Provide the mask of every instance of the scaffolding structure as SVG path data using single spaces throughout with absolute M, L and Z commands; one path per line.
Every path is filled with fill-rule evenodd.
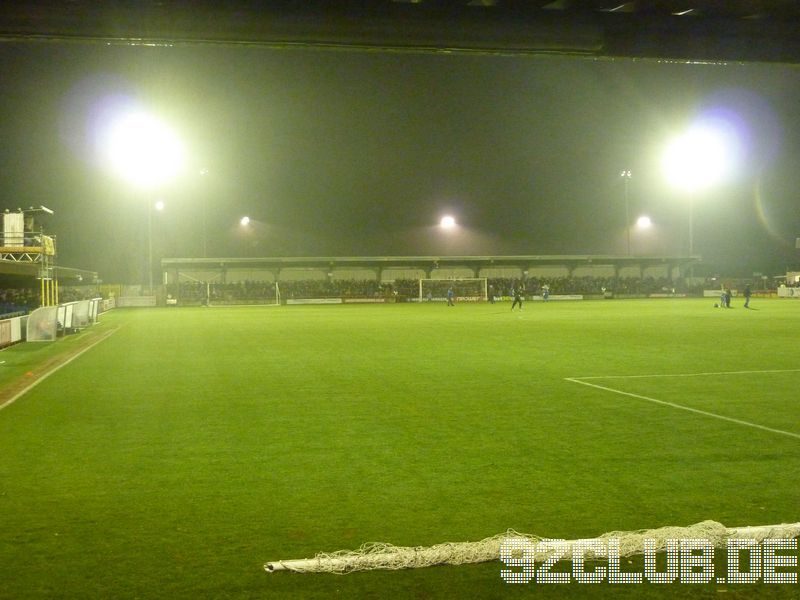
M 2 216 L 2 236 L 0 240 L 0 261 L 14 263 L 21 267 L 35 269 L 36 278 L 39 282 L 41 306 L 56 306 L 59 302 L 58 280 L 56 265 L 56 240 L 54 235 L 46 235 L 42 227 L 37 225 L 35 215 L 43 213 L 52 214 L 51 209 L 41 206 L 12 212 L 7 209 Z

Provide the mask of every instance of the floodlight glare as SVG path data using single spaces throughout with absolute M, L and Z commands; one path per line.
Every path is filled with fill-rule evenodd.
M 673 185 L 687 193 L 689 209 L 689 255 L 693 256 L 693 197 L 698 193 L 718 183 L 730 175 L 742 155 L 742 143 L 735 124 L 732 120 L 710 114 L 694 124 L 684 135 L 674 138 L 666 148 L 662 157 L 662 165 L 666 176 Z M 689 275 L 693 274 L 690 264 Z
M 240 219 L 240 224 L 241 226 L 245 226 L 249 225 L 250 221 L 250 218 L 247 216 L 245 216 Z
M 641 229 L 646 229 L 652 226 L 652 222 L 649 216 L 640 216 L 636 222 L 637 227 Z
M 157 211 L 163 211 L 165 207 L 165 205 L 164 201 L 160 200 L 155 202 L 154 207 Z
M 443 217 L 440 222 L 440 225 L 442 228 L 447 230 L 452 229 L 456 226 L 456 222 L 454 217 L 448 215 Z
M 686 133 L 673 139 L 665 149 L 662 159 L 662 165 L 667 178 L 674 186 L 687 191 L 697 191 L 713 185 L 725 178 L 732 169 L 738 147 L 738 142 L 729 131 L 712 123 L 696 125 Z
M 184 162 L 184 150 L 177 136 L 167 126 L 156 119 L 141 112 L 131 112 L 123 116 L 113 123 L 104 139 L 104 153 L 112 169 L 124 178 L 138 186 L 148 188 L 165 183 L 179 172 Z

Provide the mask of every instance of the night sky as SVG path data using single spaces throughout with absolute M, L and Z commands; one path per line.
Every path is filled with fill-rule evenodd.
M 134 279 L 146 251 L 148 203 L 161 199 L 167 207 L 152 220 L 156 257 L 202 256 L 204 211 L 208 256 L 330 256 L 554 254 L 623 254 L 626 250 L 623 169 L 632 170 L 628 193 L 631 218 L 647 213 L 655 224 L 651 230 L 631 232 L 633 253 L 674 255 L 688 252 L 688 196 L 667 184 L 659 159 L 668 140 L 700 117 L 712 115 L 734 126 L 743 151 L 730 178 L 694 196 L 694 250 L 704 256 L 706 271 L 728 275 L 777 274 L 800 261 L 794 242 L 800 231 L 800 69 L 782 64 L 703 64 L 542 56 L 504 56 L 193 45 L 157 47 L 55 42 L 21 42 L 0 44 L 0 191 L 3 209 L 45 204 L 57 214 L 42 221 L 47 231 L 57 234 L 61 265 L 97 270 L 106 282 Z M 156 116 L 176 130 L 187 150 L 186 167 L 173 182 L 151 191 L 136 189 L 103 166 L 96 141 L 114 108 L 133 103 Z M 446 212 L 455 216 L 460 228 L 447 234 L 435 226 Z M 247 231 L 237 225 L 245 213 L 254 221 Z

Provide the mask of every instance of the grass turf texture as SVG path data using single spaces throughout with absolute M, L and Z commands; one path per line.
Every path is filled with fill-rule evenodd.
M 720 597 L 797 598 L 799 586 L 650 585 L 506 585 L 500 578 L 501 563 L 341 576 L 263 572 L 264 561 L 307 557 L 376 540 L 412 546 L 480 539 L 512 528 L 549 537 L 591 537 L 609 531 L 691 524 L 708 518 L 733 526 L 799 521 L 800 440 L 568 382 L 567 377 L 798 369 L 796 334 L 800 320 L 800 304 L 792 301 L 758 301 L 756 310 L 720 310 L 709 299 L 526 304 L 524 312 L 510 312 L 510 304 L 412 305 L 131 310 L 108 313 L 94 330 L 120 326 L 119 330 L 0 412 L 0 597 L 235 598 L 280 596 L 545 597 Z M 752 374 L 701 378 L 601 379 L 600 384 L 797 433 L 796 373 Z M 1 354 L 10 367 L 27 370 L 70 339 L 53 344 L 15 346 Z

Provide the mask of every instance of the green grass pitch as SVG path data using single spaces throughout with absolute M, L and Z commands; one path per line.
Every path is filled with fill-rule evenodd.
M 800 419 L 798 409 L 800 302 L 754 300 L 755 310 L 713 308 L 713 300 L 666 300 L 527 303 L 523 312 L 510 312 L 510 303 L 487 304 L 153 309 L 111 311 L 91 331 L 52 344 L 20 345 L 0 353 L 0 384 L 10 384 L 83 336 L 117 328 L 114 333 L 0 411 L 0 598 L 4 598 L 535 597 L 797 598 L 800 585 L 508 585 L 500 579 L 501 563 L 339 576 L 264 572 L 265 561 L 308 557 L 377 540 L 405 546 L 480 539 L 510 529 L 552 537 L 592 537 L 608 531 L 686 525 L 712 518 L 729 526 L 800 522 Z

